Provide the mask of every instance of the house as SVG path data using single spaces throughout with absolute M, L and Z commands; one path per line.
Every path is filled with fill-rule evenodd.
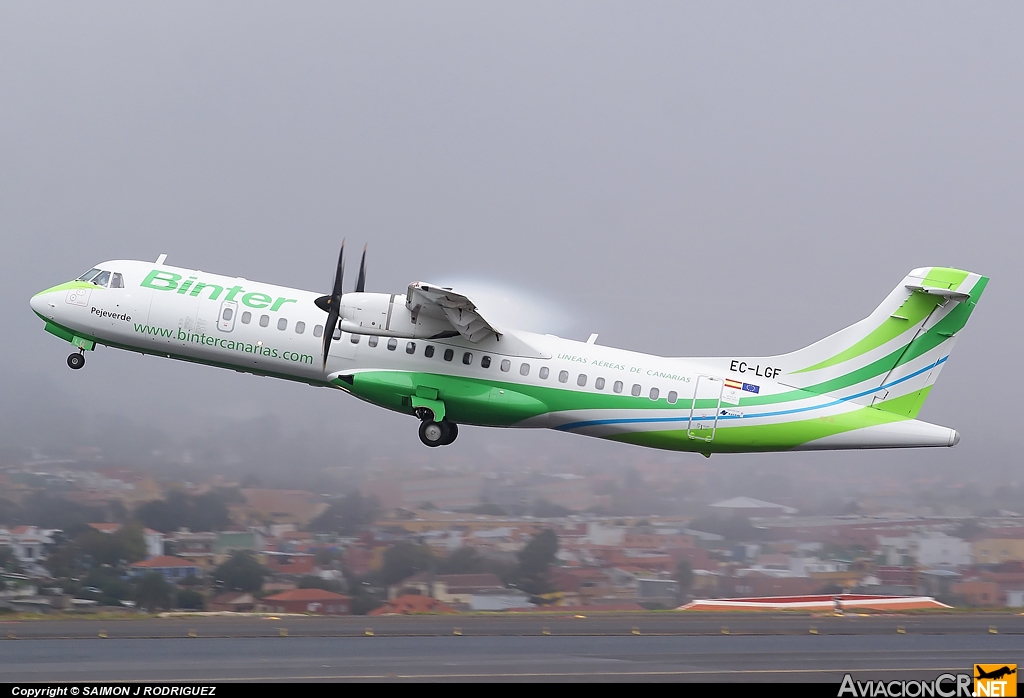
M 35 526 L 18 526 L 9 530 L 0 528 L 0 545 L 8 546 L 20 563 L 24 565 L 34 565 L 40 563 L 47 558 L 46 546 L 54 544 L 53 535 L 59 531 L 42 529 Z
M 250 593 L 245 593 L 236 591 L 218 595 L 207 602 L 207 611 L 213 611 L 250 612 L 254 610 L 257 602 L 254 596 Z
M 492 573 L 441 575 L 424 572 L 412 576 L 390 587 L 388 591 L 389 599 L 393 599 L 413 591 L 421 595 L 434 598 L 448 604 L 469 604 L 471 595 L 477 594 L 508 591 L 498 576 Z
M 349 615 L 351 611 L 351 597 L 319 589 L 294 589 L 264 598 L 259 607 L 261 611 L 284 613 L 305 613 L 323 615 Z
M 190 576 L 199 577 L 202 570 L 197 564 L 182 558 L 170 556 L 160 556 L 132 564 L 129 569 L 129 576 L 136 577 L 154 572 L 158 572 L 171 582 L 180 581 Z

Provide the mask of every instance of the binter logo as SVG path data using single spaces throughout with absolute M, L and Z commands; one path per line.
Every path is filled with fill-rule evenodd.
M 974 696 L 981 697 L 997 696 L 1002 697 L 1017 696 L 1017 664 L 974 664 Z
M 162 270 L 152 270 L 141 283 L 141 287 L 162 291 L 170 291 L 182 295 L 198 297 L 205 292 L 208 299 L 217 301 L 223 295 L 225 301 L 234 301 L 238 299 L 244 305 L 254 309 L 266 309 L 277 313 L 285 303 L 297 303 L 297 299 L 271 296 L 260 292 L 247 292 L 239 285 L 227 288 L 217 284 L 212 284 L 200 281 L 194 275 L 182 281 L 182 275 Z

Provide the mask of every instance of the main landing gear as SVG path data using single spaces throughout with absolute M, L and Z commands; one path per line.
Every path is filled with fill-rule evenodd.
M 84 351 L 70 354 L 67 359 L 67 363 L 70 368 L 76 370 L 80 369 L 84 366 L 86 361 Z
M 422 442 L 429 447 L 448 445 L 455 441 L 458 435 L 458 427 L 456 423 L 443 419 L 439 422 L 433 420 L 434 414 L 428 409 L 417 410 L 417 415 L 422 420 L 419 429 L 419 436 Z

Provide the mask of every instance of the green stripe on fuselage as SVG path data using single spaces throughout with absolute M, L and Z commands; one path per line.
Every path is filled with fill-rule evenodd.
M 654 448 L 705 453 L 735 453 L 755 451 L 765 452 L 790 450 L 815 440 L 858 429 L 904 420 L 906 417 L 868 407 L 862 407 L 845 413 L 773 424 L 728 426 L 717 426 L 713 441 L 705 442 L 690 438 L 686 429 L 672 429 L 633 432 L 607 436 L 612 440 Z

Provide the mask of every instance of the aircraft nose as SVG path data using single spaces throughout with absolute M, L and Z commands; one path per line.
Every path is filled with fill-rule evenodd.
M 33 296 L 30 300 L 30 307 L 34 312 L 43 317 L 52 318 L 56 305 L 54 300 L 55 294 L 49 291 L 43 291 Z

